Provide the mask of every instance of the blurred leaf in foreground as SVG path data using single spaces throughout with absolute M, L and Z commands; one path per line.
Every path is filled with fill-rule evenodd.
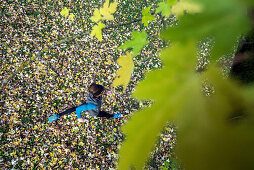
M 140 32 L 136 31 L 134 31 L 133 30 L 132 35 L 133 40 L 129 40 L 124 43 L 124 44 L 119 47 L 119 49 L 131 49 L 129 48 L 133 49 L 133 56 L 134 56 L 138 55 L 144 46 L 148 44 L 148 43 L 147 39 L 146 41 L 147 35 L 145 31 Z
M 234 45 L 239 37 L 240 36 L 248 31 L 249 23 L 248 19 L 246 15 L 246 4 L 242 3 L 242 1 L 232 0 L 216 0 L 212 1 L 208 0 L 193 0 L 189 2 L 201 4 L 203 9 L 201 13 L 193 15 L 188 14 L 181 17 L 178 25 L 174 27 L 170 27 L 165 31 L 164 31 L 163 35 L 167 40 L 184 42 L 190 39 L 194 39 L 198 41 L 203 38 L 208 37 L 213 37 L 215 42 L 214 46 L 212 50 L 212 59 L 215 60 L 232 50 Z
M 148 73 L 145 80 L 139 83 L 133 95 L 141 99 L 152 99 L 156 102 L 152 107 L 140 111 L 134 114 L 132 118 L 123 126 L 122 130 L 127 136 L 127 138 L 122 145 L 120 152 L 119 169 L 126 169 L 134 167 L 137 169 L 141 169 L 150 152 L 154 146 L 156 140 L 160 132 L 168 121 L 174 119 L 175 115 L 180 111 L 182 106 L 188 105 L 192 105 L 192 103 L 186 103 L 185 95 L 194 96 L 200 93 L 198 80 L 194 72 L 196 58 L 195 45 L 192 41 L 185 46 L 183 51 L 183 45 L 176 45 L 163 51 L 161 57 L 164 66 L 162 70 L 153 71 Z
M 149 13 L 149 12 L 151 8 L 151 7 L 152 6 L 148 7 L 142 10 L 142 14 L 144 16 L 142 18 L 142 22 L 145 24 L 143 25 L 147 27 L 148 26 L 148 22 L 150 22 L 154 20 L 156 18 L 154 16 Z
M 204 169 L 208 170 L 221 169 L 225 170 L 254 169 L 253 159 L 254 157 L 254 145 L 253 147 L 254 139 L 254 109 L 253 105 L 254 101 L 250 96 L 254 93 L 245 93 L 242 87 L 240 87 L 233 82 L 223 79 L 216 69 L 213 68 L 204 75 L 204 78 L 209 80 L 215 88 L 215 94 L 209 97 L 204 97 L 195 104 L 195 107 L 191 106 L 185 106 L 183 111 L 178 120 L 178 128 L 179 132 L 178 136 L 177 153 L 185 169 Z M 193 98 L 189 98 L 190 102 L 192 102 Z
M 125 90 L 130 80 L 133 70 L 134 66 L 131 53 L 129 52 L 127 52 L 125 56 L 120 56 L 117 62 L 122 68 L 119 69 L 117 73 L 118 76 L 114 81 L 112 85 L 113 87 L 121 85 L 123 85 L 124 89 Z
M 171 13 L 177 17 L 179 17 L 185 13 L 183 12 L 192 13 L 190 14 L 195 13 L 200 13 L 202 10 L 202 6 L 200 4 L 187 1 L 183 1 L 183 0 L 177 3 L 173 6 L 172 7 Z

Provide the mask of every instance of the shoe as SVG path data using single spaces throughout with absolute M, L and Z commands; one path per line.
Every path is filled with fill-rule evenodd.
M 122 117 L 122 114 L 120 113 L 116 114 L 114 114 L 113 118 L 118 118 Z
M 59 115 L 54 115 L 52 116 L 51 116 L 48 118 L 50 123 L 58 119 L 59 117 Z

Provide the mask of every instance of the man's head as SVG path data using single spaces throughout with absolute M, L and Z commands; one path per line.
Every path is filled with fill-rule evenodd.
M 94 97 L 98 97 L 102 95 L 103 93 L 104 95 L 105 90 L 104 86 L 94 83 L 92 83 L 89 88 L 89 92 L 93 94 Z

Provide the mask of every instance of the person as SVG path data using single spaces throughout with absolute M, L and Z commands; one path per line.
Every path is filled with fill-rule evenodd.
M 86 103 L 79 106 L 68 109 L 65 111 L 55 115 L 49 117 L 49 122 L 52 122 L 60 118 L 61 116 L 69 114 L 75 111 L 77 111 L 76 112 L 78 119 L 79 122 L 84 122 L 84 120 L 82 117 L 81 112 L 83 111 L 87 111 L 89 112 L 91 116 L 101 117 L 110 118 L 117 118 L 122 117 L 122 114 L 121 113 L 115 114 L 109 114 L 108 112 L 102 111 L 101 110 L 102 99 L 102 95 L 106 93 L 111 96 L 112 92 L 100 84 L 93 83 L 89 86 L 89 90 L 88 88 L 89 93 L 86 100 Z

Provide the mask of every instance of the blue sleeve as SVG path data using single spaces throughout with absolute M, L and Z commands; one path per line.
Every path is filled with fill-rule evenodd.
M 76 113 L 78 118 L 82 118 L 81 113 L 81 112 L 87 110 L 94 109 L 98 106 L 97 105 L 92 103 L 88 103 L 83 105 L 82 105 L 76 108 Z

